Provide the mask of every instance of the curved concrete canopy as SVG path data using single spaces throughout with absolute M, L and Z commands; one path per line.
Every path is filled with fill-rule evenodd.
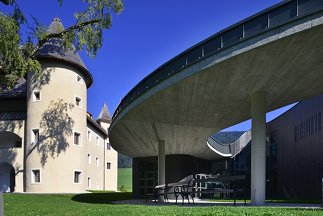
M 251 118 L 251 95 L 256 91 L 266 91 L 266 111 L 268 112 L 281 107 L 318 94 L 323 93 L 323 45 L 322 41 L 323 29 L 323 13 L 321 12 L 313 15 L 293 20 L 285 25 L 273 29 L 244 41 L 206 58 L 186 68 L 147 91 L 124 108 L 113 120 L 110 130 L 110 141 L 113 147 L 119 152 L 134 157 L 157 156 L 157 140 L 165 140 L 166 146 L 166 154 L 186 154 L 207 159 L 216 159 L 220 157 L 206 145 L 208 137 L 220 130 Z

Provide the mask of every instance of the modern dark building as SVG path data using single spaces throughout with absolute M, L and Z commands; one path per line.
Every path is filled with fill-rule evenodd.
M 300 102 L 289 110 L 273 120 L 267 123 L 267 139 L 266 158 L 267 162 L 266 173 L 266 194 L 267 198 L 317 199 L 321 197 L 321 180 L 323 177 L 323 142 L 322 123 L 323 101 L 323 94 Z M 166 155 L 166 182 L 174 182 L 189 178 L 194 178 L 197 174 L 246 175 L 248 183 L 250 182 L 251 150 L 250 140 L 241 151 L 233 157 L 226 157 L 216 160 L 206 160 L 187 155 Z M 157 157 L 133 158 L 133 191 L 135 196 L 139 197 L 144 195 L 145 191 L 149 191 L 157 181 L 157 168 L 158 164 Z M 249 183 L 247 189 L 250 190 Z M 222 144 L 228 146 L 231 144 Z

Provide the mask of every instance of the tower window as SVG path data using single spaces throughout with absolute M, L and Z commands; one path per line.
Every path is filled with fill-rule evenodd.
M 74 144 L 77 145 L 81 145 L 81 134 L 77 132 L 74 132 Z
M 109 162 L 107 162 L 107 169 L 111 169 L 111 163 Z
M 32 183 L 40 183 L 40 170 L 39 169 L 36 169 L 32 170 Z
M 81 76 L 77 75 L 77 82 L 80 83 L 81 83 L 82 79 Z
M 38 101 L 42 100 L 41 99 L 41 95 L 39 90 L 35 91 L 33 93 L 33 102 Z
M 81 176 L 82 172 L 80 171 L 74 171 L 74 183 L 81 183 Z
M 39 142 L 39 129 L 32 129 L 32 141 L 31 139 L 32 144 L 38 144 Z
M 111 146 L 110 143 L 107 143 L 107 150 L 111 150 Z
M 82 106 L 82 99 L 78 97 L 75 97 L 75 105 L 81 108 Z
M 96 137 L 96 144 L 99 145 L 100 144 L 99 139 L 99 137 Z

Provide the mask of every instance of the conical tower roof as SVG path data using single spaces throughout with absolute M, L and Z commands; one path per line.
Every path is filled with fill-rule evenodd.
M 37 52 L 37 57 L 40 61 L 41 59 L 54 60 L 64 62 L 77 68 L 83 75 L 88 88 L 89 87 L 90 87 L 93 82 L 93 78 L 92 76 L 86 67 L 84 63 L 77 52 L 76 51 L 74 47 L 71 49 L 67 49 L 67 50 L 63 48 L 63 42 L 61 38 L 52 38 L 42 46 Z M 55 17 L 49 26 L 47 30 L 47 33 L 52 34 L 60 33 L 64 28 L 64 27 L 61 21 L 58 17 Z
M 106 105 L 106 103 L 104 103 L 104 104 L 99 115 L 97 120 L 99 121 L 106 122 L 111 122 L 111 115 Z

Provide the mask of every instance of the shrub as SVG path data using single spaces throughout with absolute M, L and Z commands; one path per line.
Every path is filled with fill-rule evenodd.
M 127 192 L 126 187 L 123 185 L 121 185 L 120 190 L 122 192 Z

